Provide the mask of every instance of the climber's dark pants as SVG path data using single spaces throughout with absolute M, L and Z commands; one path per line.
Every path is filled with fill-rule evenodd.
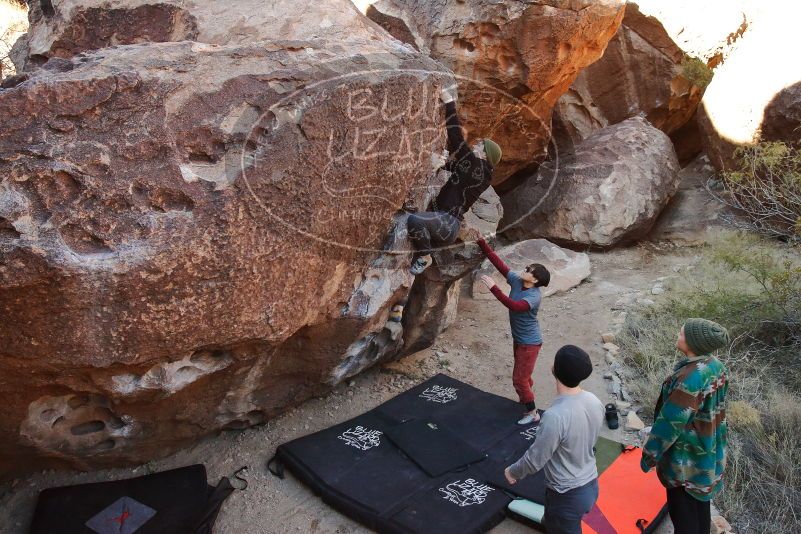
M 429 254 L 436 246 L 446 246 L 455 242 L 459 234 L 461 222 L 458 218 L 446 212 L 436 211 L 430 212 L 411 213 L 407 218 L 407 230 L 409 238 L 417 250 Z
M 709 534 L 711 530 L 711 506 L 709 501 L 701 501 L 693 498 L 683 487 L 667 489 L 667 501 L 669 514 L 674 525 L 674 529 L 676 533 L 687 534 Z

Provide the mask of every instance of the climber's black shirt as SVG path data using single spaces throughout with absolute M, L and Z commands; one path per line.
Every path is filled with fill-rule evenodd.
M 464 214 L 487 188 L 491 182 L 493 167 L 489 162 L 476 156 L 466 142 L 463 136 L 455 104 L 453 102 L 445 104 L 449 159 L 444 168 L 451 172 L 451 176 L 432 203 L 432 211 L 445 211 L 461 219 Z

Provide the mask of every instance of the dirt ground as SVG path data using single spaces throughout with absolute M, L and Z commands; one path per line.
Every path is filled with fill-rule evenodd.
M 348 419 L 368 410 L 438 372 L 443 372 L 482 389 L 511 398 L 516 398 L 511 382 L 511 342 L 506 310 L 497 302 L 462 297 L 457 322 L 441 336 L 433 347 L 409 357 L 368 371 L 321 398 L 311 400 L 262 427 L 228 432 L 205 440 L 165 459 L 134 468 L 109 470 L 90 473 L 68 472 L 41 472 L 0 488 L 0 533 L 26 533 L 38 491 L 48 487 L 135 476 L 195 463 L 205 463 L 211 484 L 242 466 L 250 466 L 245 475 L 249 483 L 248 490 L 236 492 L 225 503 L 217 523 L 217 532 L 251 534 L 282 532 L 336 533 L 367 532 L 363 527 L 336 512 L 289 475 L 283 481 L 273 477 L 264 466 L 278 444 Z M 607 370 L 600 335 L 607 330 L 617 312 L 612 309 L 620 298 L 641 291 L 641 295 L 650 297 L 650 290 L 659 278 L 677 275 L 677 270 L 693 261 L 692 253 L 659 252 L 647 247 L 636 247 L 603 253 L 591 253 L 592 273 L 590 278 L 572 291 L 545 298 L 539 315 L 543 329 L 544 345 L 535 370 L 535 388 L 540 406 L 547 408 L 556 393 L 550 371 L 554 353 L 564 343 L 573 343 L 585 348 L 592 356 L 597 369 L 584 386 L 606 402 L 610 399 L 603 373 Z M 526 527 L 508 519 L 491 532 L 497 534 L 529 531 Z M 604 429 L 604 435 L 622 441 L 635 442 L 634 434 Z

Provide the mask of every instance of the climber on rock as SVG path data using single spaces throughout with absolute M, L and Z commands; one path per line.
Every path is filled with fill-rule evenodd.
M 509 318 L 513 342 L 514 367 L 512 381 L 521 403 L 525 408 L 525 413 L 518 423 L 523 425 L 539 422 L 540 416 L 536 409 L 532 375 L 536 361 L 542 345 L 542 339 L 537 316 L 541 300 L 541 287 L 547 286 L 550 281 L 550 274 L 546 267 L 537 263 L 531 264 L 521 273 L 514 272 L 501 260 L 483 238 L 476 242 L 493 265 L 506 279 L 511 287 L 509 295 L 505 295 L 490 276 L 482 276 L 481 281 L 501 303 L 509 309 Z
M 475 143 L 472 148 L 466 143 L 456 109 L 455 101 L 456 87 L 442 89 L 440 97 L 444 105 L 446 116 L 447 140 L 447 152 L 436 158 L 435 168 L 443 167 L 452 174 L 432 203 L 428 211 L 410 214 L 407 223 L 408 236 L 418 252 L 409 271 L 416 275 L 422 273 L 432 262 L 431 252 L 438 246 L 447 246 L 456 241 L 464 215 L 486 189 L 490 186 L 494 169 L 501 160 L 502 150 L 492 139 L 482 139 Z

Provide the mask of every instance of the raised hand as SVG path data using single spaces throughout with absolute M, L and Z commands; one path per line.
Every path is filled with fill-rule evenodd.
M 492 277 L 491 277 L 487 275 L 483 275 L 480 277 L 480 281 L 486 286 L 488 290 L 492 290 L 492 289 L 496 284 Z
M 441 88 L 440 97 L 441 101 L 445 104 L 457 101 L 457 85 L 453 83 L 453 85 L 446 87 Z
M 431 156 L 431 160 L 432 170 L 436 171 L 437 170 L 445 166 L 449 155 L 448 151 L 444 149 L 441 153 L 433 153 Z

